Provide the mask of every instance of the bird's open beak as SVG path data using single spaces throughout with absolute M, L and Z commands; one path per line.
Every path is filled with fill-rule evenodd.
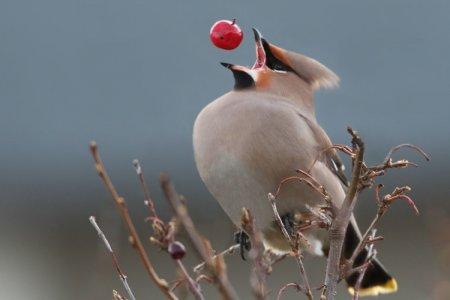
M 252 68 L 253 69 L 257 69 L 264 68 L 266 65 L 266 54 L 263 46 L 263 42 L 261 33 L 256 29 L 252 27 L 254 34 L 256 50 L 256 60 Z

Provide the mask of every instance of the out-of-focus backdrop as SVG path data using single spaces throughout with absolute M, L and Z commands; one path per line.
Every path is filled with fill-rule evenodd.
M 195 168 L 191 143 L 192 125 L 197 113 L 212 100 L 229 90 L 233 84 L 232 75 L 219 65 L 219 60 L 251 66 L 255 59 L 250 27 L 255 26 L 272 42 L 316 58 L 341 76 L 340 89 L 318 92 L 316 102 L 318 120 L 336 143 L 348 143 L 345 127 L 350 125 L 359 130 L 367 143 L 369 162 L 380 161 L 392 145 L 408 142 L 420 145 L 430 153 L 432 161 L 426 164 L 417 156 L 399 152 L 420 163 L 421 168 L 399 171 L 383 179 L 389 189 L 396 185 L 410 184 L 422 214 L 417 218 L 406 205 L 397 203 L 387 215 L 379 232 L 387 239 L 378 245 L 380 256 L 399 282 L 399 292 L 385 299 L 446 299 L 448 289 L 449 235 L 444 224 L 450 215 L 450 160 L 450 83 L 450 3 L 446 1 L 401 0 L 397 1 L 145 1 L 89 0 L 69 1 L 51 0 L 31 1 L 1 0 L 0 8 L 0 299 L 110 299 L 112 288 L 123 290 L 109 259 L 87 219 L 92 213 L 98 217 L 118 254 L 138 299 L 158 299 L 162 296 L 149 281 L 137 257 L 126 242 L 126 235 L 112 202 L 95 173 L 88 151 L 88 141 L 96 139 L 115 184 L 129 204 L 131 213 L 142 236 L 149 236 L 150 228 L 143 221 L 146 215 L 142 196 L 131 163 L 132 159 L 139 158 L 144 166 L 158 208 L 164 217 L 170 217 L 170 210 L 162 200 L 157 181 L 160 170 L 170 173 L 179 191 L 187 197 L 193 217 L 202 232 L 220 249 L 230 246 L 234 229 L 201 182 Z M 244 43 L 236 51 L 226 52 L 211 46 L 208 35 L 210 26 L 221 18 L 235 18 L 245 32 Z M 248 283 L 249 263 L 230 256 L 229 261 L 230 277 L 244 300 L 250 297 Z M 286 262 L 278 267 L 269 281 L 274 291 L 284 282 L 296 280 L 298 271 Z M 146 242 L 148 251 L 158 270 L 168 279 L 174 278 L 172 261 Z M 375 209 L 371 193 L 363 196 L 357 210 L 362 225 L 367 224 Z M 323 260 L 308 257 L 307 265 L 317 285 L 321 281 Z M 187 262 L 191 265 L 195 256 L 190 251 Z M 298 297 L 290 290 L 285 299 Z M 208 289 L 208 299 L 215 299 L 214 294 Z M 338 299 L 349 299 L 344 292 Z

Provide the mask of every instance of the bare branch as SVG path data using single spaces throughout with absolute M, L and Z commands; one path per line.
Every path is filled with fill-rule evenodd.
M 206 276 L 208 275 L 202 274 L 198 276 L 195 281 L 197 282 L 204 281 L 208 282 L 209 283 L 214 283 L 214 280 L 210 277 Z
M 126 298 L 122 296 L 115 290 L 113 290 L 113 300 L 126 300 Z
M 369 245 L 366 258 L 362 268 L 360 272 L 355 285 L 354 290 L 353 300 L 358 300 L 359 298 L 359 293 L 364 276 L 371 262 L 375 257 L 376 256 L 376 252 L 374 248 L 374 244 L 373 243 Z M 370 235 L 368 236 L 372 239 L 374 239 L 376 234 L 376 229 L 372 229 Z
M 299 181 L 300 183 L 304 183 L 309 186 L 323 197 L 324 197 L 324 199 L 328 201 L 330 198 L 328 194 L 322 185 L 320 185 L 315 181 L 302 177 L 296 176 L 289 176 L 291 177 L 284 178 L 279 184 L 275 193 L 274 198 L 278 197 L 280 193 L 283 186 L 287 183 L 291 181 Z M 302 172 L 302 174 L 307 174 L 309 177 L 310 175 L 305 172 L 301 170 L 297 170 L 297 172 Z
M 266 299 L 267 295 L 266 277 L 269 272 L 269 266 L 264 260 L 264 246 L 262 240 L 261 233 L 257 229 L 254 223 L 254 219 L 250 212 L 247 208 L 242 208 L 242 214 L 241 221 L 243 230 L 249 235 L 250 240 L 252 247 L 250 251 L 250 256 L 253 262 L 253 268 L 250 282 L 252 287 L 253 293 L 256 299 Z
M 295 283 L 288 283 L 284 285 L 279 289 L 277 296 L 277 300 L 281 300 L 282 295 L 287 288 L 291 287 L 296 289 L 298 291 L 296 292 L 306 293 L 306 292 L 299 284 Z
M 223 261 L 218 256 L 215 260 L 206 245 L 207 244 L 204 238 L 202 238 L 196 229 L 192 220 L 189 215 L 186 207 L 180 198 L 180 195 L 175 190 L 167 175 L 161 173 L 160 180 L 161 186 L 167 200 L 174 210 L 178 218 L 185 229 L 194 247 L 201 259 L 205 261 L 215 280 L 218 285 L 219 290 L 224 298 L 225 299 L 238 299 L 237 295 L 234 289 L 228 279 Z
M 353 161 L 352 179 L 345 198 L 340 208 L 337 212 L 331 226 L 329 233 L 330 247 L 327 262 L 326 275 L 324 284 L 325 286 L 323 294 L 327 300 L 333 300 L 336 294 L 337 284 L 340 278 L 341 272 L 340 264 L 341 262 L 341 256 L 345 234 L 355 204 L 358 191 L 358 186 L 363 165 L 364 151 L 364 143 L 355 131 L 348 126 L 348 131 L 352 137 L 352 145 L 356 154 Z
M 223 257 L 223 256 L 227 255 L 232 254 L 237 250 L 240 249 L 240 245 L 239 244 L 235 244 L 220 253 L 213 256 L 213 259 L 215 259 L 219 256 Z M 202 262 L 193 268 L 193 271 L 197 273 L 203 270 L 206 265 L 206 262 Z
M 146 205 L 149 209 L 150 213 L 150 217 L 157 219 L 159 219 L 158 215 L 157 215 L 154 202 L 151 197 L 150 194 L 149 189 L 144 176 L 143 170 L 138 159 L 134 159 L 132 163 L 138 176 L 141 187 L 144 194 L 145 202 Z
M 101 229 L 98 225 L 94 216 L 92 216 L 88 218 L 90 222 L 96 231 L 98 235 L 103 242 L 106 248 L 110 254 L 111 255 L 114 266 L 125 289 L 130 299 L 131 300 L 135 300 L 135 297 L 129 285 L 127 280 L 127 276 L 125 275 L 120 267 L 118 260 L 110 244 L 105 235 Z
M 394 152 L 398 151 L 399 149 L 407 147 L 417 151 L 419 154 L 423 156 L 426 161 L 430 161 L 430 157 L 428 155 L 424 150 L 417 146 L 412 144 L 400 144 L 390 149 L 390 150 L 387 154 L 384 160 L 384 162 L 386 162 L 390 159 Z
M 303 282 L 305 286 L 305 293 L 308 298 L 312 300 L 312 294 L 310 286 L 308 277 L 304 266 L 302 256 L 299 249 L 298 243 L 294 242 L 281 219 L 281 218 L 276 205 L 276 198 L 269 192 L 268 198 L 272 208 L 274 214 L 275 220 L 280 228 L 280 229 L 290 245 L 299 267 L 301 277 Z
M 402 148 L 407 147 L 416 150 L 419 154 L 423 156 L 425 160 L 429 161 L 430 159 L 428 155 L 419 147 L 411 144 L 402 144 L 392 148 L 388 153 L 382 163 L 374 166 L 368 167 L 363 161 L 363 174 L 360 180 L 360 190 L 368 187 L 372 187 L 376 178 L 385 174 L 388 170 L 393 169 L 402 168 L 406 168 L 411 166 L 418 167 L 418 165 L 405 159 L 401 159 L 394 162 L 391 157 L 393 153 Z
M 204 298 L 199 284 L 194 280 L 192 278 L 187 271 L 184 265 L 180 259 L 177 259 L 176 262 L 186 280 L 188 284 L 189 289 L 195 298 L 195 299 L 199 300 L 203 300 Z
M 90 150 L 95 163 L 96 170 L 101 179 L 114 201 L 130 235 L 129 240 L 138 253 L 145 268 L 150 277 L 167 298 L 172 299 L 177 299 L 176 295 L 171 291 L 166 280 L 159 277 L 154 268 L 145 250 L 134 225 L 128 212 L 128 209 L 125 200 L 119 195 L 106 171 L 98 150 L 97 144 L 94 141 L 90 143 Z
M 355 261 L 357 257 L 366 246 L 378 240 L 383 239 L 380 237 L 371 237 L 371 232 L 373 232 L 378 224 L 381 218 L 388 210 L 390 206 L 394 201 L 398 199 L 405 200 L 412 208 L 416 214 L 420 214 L 419 213 L 418 209 L 414 202 L 410 197 L 405 194 L 411 190 L 408 186 L 397 188 L 390 194 L 385 195 L 381 200 L 379 193 L 383 186 L 381 184 L 375 187 L 375 198 L 377 202 L 378 206 L 377 213 L 358 244 L 349 260 L 347 262 L 347 269 L 352 268 Z

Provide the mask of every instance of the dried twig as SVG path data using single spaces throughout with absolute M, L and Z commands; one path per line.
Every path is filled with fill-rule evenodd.
M 169 243 L 175 241 L 176 227 L 177 222 L 175 218 L 168 222 L 164 222 L 158 215 L 156 211 L 154 202 L 152 199 L 148 186 L 147 186 L 144 174 L 143 169 L 137 159 L 133 160 L 133 165 L 138 176 L 139 181 L 144 195 L 144 205 L 148 208 L 149 212 L 149 216 L 146 220 L 150 221 L 152 225 L 153 231 L 153 236 L 150 237 L 150 242 L 155 244 L 163 250 L 166 251 L 168 250 Z
M 175 190 L 167 175 L 161 174 L 160 178 L 161 186 L 164 192 L 166 198 L 174 210 L 178 218 L 185 229 L 194 247 L 201 259 L 205 261 L 214 278 L 224 299 L 238 299 L 237 295 L 234 289 L 228 279 L 223 261 L 218 257 L 214 259 L 206 244 L 205 240 L 200 235 L 196 229 L 189 215 L 186 207 L 181 200 L 179 195 Z
M 359 298 L 359 293 L 364 276 L 373 259 L 375 258 L 376 254 L 373 243 L 371 243 L 368 248 L 366 257 L 362 268 L 359 273 L 354 289 L 354 291 L 353 300 L 358 300 Z M 369 238 L 374 239 L 376 234 L 376 229 L 372 229 Z
M 361 240 L 358 245 L 354 250 L 352 255 L 348 261 L 348 267 L 352 267 L 354 262 L 363 249 L 367 246 L 370 236 L 371 232 L 374 230 L 380 219 L 384 214 L 387 210 L 381 205 L 380 204 L 377 213 L 371 223 L 362 237 Z M 383 186 L 379 185 L 375 188 L 376 194 L 377 199 L 378 197 L 379 189 Z
M 176 263 L 184 278 L 178 282 L 178 286 L 182 282 L 187 282 L 189 290 L 197 300 L 203 300 L 204 297 L 199 284 L 192 278 L 184 265 L 182 261 L 186 251 L 184 245 L 180 242 L 175 240 L 176 229 L 175 226 L 175 219 L 167 223 L 167 224 L 159 218 L 155 208 L 154 202 L 151 197 L 148 187 L 146 183 L 143 170 L 138 160 L 136 158 L 133 163 L 143 191 L 145 199 L 144 203 L 149 209 L 150 215 L 149 219 L 152 223 L 155 236 L 150 237 L 150 241 L 158 245 L 163 250 L 169 253 Z M 172 289 L 176 288 L 176 284 Z
M 190 276 L 181 260 L 177 258 L 176 262 L 187 282 L 189 289 L 195 298 L 195 299 L 199 300 L 203 300 L 204 298 L 200 287 L 197 281 L 196 281 Z
M 306 178 L 297 176 L 293 176 L 287 177 L 281 180 L 274 195 L 276 199 L 279 195 L 283 186 L 287 183 L 291 181 L 298 181 L 302 183 L 304 183 L 310 187 L 322 196 L 325 200 L 329 201 L 329 196 L 328 194 L 322 185 L 318 184 L 313 178 L 311 181 L 311 176 L 305 172 L 301 170 L 297 170 L 297 172 L 302 172 L 303 175 L 307 174 L 306 175 L 310 178 Z
M 329 237 L 330 247 L 328 255 L 326 273 L 324 285 L 325 287 L 322 294 L 328 300 L 334 299 L 336 294 L 337 284 L 340 278 L 341 272 L 340 264 L 341 262 L 341 256 L 345 234 L 355 204 L 358 191 L 358 186 L 363 165 L 364 151 L 364 143 L 355 131 L 349 127 L 348 130 L 352 137 L 352 144 L 354 149 L 355 155 L 353 162 L 352 179 L 345 198 L 339 210 L 335 213 L 335 217 L 329 230 Z
M 154 268 L 145 250 L 134 225 L 128 212 L 128 209 L 125 200 L 119 195 L 106 171 L 106 170 L 100 156 L 96 142 L 90 142 L 90 150 L 95 163 L 95 167 L 97 172 L 114 201 L 130 235 L 129 240 L 133 247 L 137 251 L 146 270 L 153 282 L 154 282 L 167 298 L 172 299 L 177 299 L 176 295 L 171 291 L 167 282 L 167 281 L 159 277 Z
M 393 154 L 395 152 L 402 148 L 410 148 L 417 151 L 420 154 L 424 157 L 426 161 L 430 161 L 430 157 L 429 156 L 424 150 L 417 146 L 412 144 L 400 144 L 390 149 L 390 150 L 387 154 L 384 160 L 385 163 L 389 161 L 389 160 Z
M 126 300 L 126 298 L 122 296 L 115 290 L 113 290 L 113 300 Z
M 256 299 L 266 299 L 267 293 L 266 279 L 269 272 L 269 266 L 265 260 L 264 253 L 264 247 L 261 234 L 257 229 L 254 223 L 254 219 L 250 212 L 247 208 L 243 208 L 241 220 L 242 228 L 249 236 L 252 247 L 250 251 L 250 256 L 253 262 L 253 268 L 250 282 L 252 289 L 254 295 Z
M 144 194 L 145 202 L 146 206 L 149 208 L 150 214 L 150 218 L 159 219 L 158 215 L 157 215 L 154 202 L 151 197 L 150 194 L 148 186 L 147 186 L 143 171 L 143 170 L 138 159 L 134 159 L 132 163 L 138 176 L 141 187 Z
M 240 249 L 240 244 L 236 244 L 213 256 L 212 259 L 215 259 L 220 256 L 222 257 L 226 255 L 232 254 L 236 251 Z M 193 270 L 193 271 L 197 273 L 203 270 L 206 265 L 206 262 L 202 262 L 194 267 Z
M 286 289 L 290 287 L 295 288 L 298 292 L 305 293 L 307 293 L 306 292 L 303 287 L 296 283 L 288 283 L 284 285 L 279 289 L 277 296 L 277 300 L 281 300 L 282 295 L 285 291 Z
M 210 277 L 204 274 L 202 274 L 198 276 L 195 281 L 198 282 L 205 281 L 209 283 L 214 283 L 214 280 Z
M 299 267 L 301 277 L 303 282 L 305 286 L 305 293 L 309 300 L 313 298 L 310 286 L 309 281 L 303 262 L 302 255 L 301 255 L 298 243 L 294 242 L 281 219 L 281 218 L 276 205 L 276 198 L 269 192 L 268 198 L 272 208 L 275 218 L 275 220 L 280 228 L 280 229 L 290 245 Z
M 404 194 L 410 191 L 409 187 L 396 188 L 391 194 L 388 194 L 381 199 L 379 193 L 383 185 L 380 184 L 375 187 L 375 196 L 378 206 L 377 213 L 371 223 L 367 229 L 358 245 L 355 249 L 350 258 L 347 262 L 347 268 L 352 267 L 356 259 L 363 249 L 368 245 L 380 239 L 380 237 L 371 237 L 371 233 L 374 231 L 382 216 L 387 212 L 389 207 L 394 201 L 398 199 L 405 199 L 415 212 L 417 215 L 419 212 L 414 202 L 410 197 Z
M 391 157 L 393 153 L 400 149 L 405 147 L 410 148 L 417 151 L 425 160 L 429 161 L 430 159 L 428 155 L 419 147 L 411 144 L 401 144 L 390 149 L 383 162 L 377 165 L 368 167 L 363 161 L 363 170 L 362 175 L 360 179 L 360 185 L 359 190 L 363 190 L 365 188 L 372 187 L 376 178 L 383 175 L 390 169 L 395 169 L 406 168 L 411 166 L 418 167 L 418 165 L 405 159 L 401 159 L 394 162 Z
M 125 275 L 120 267 L 118 260 L 110 244 L 105 235 L 101 229 L 98 225 L 94 216 L 92 216 L 88 218 L 90 222 L 95 229 L 98 235 L 103 242 L 106 248 L 110 254 L 111 255 L 114 266 L 125 289 L 130 299 L 131 300 L 135 300 L 135 297 L 129 285 L 127 280 L 127 276 Z M 113 298 L 114 296 L 114 291 L 113 293 Z M 118 295 L 117 291 L 116 294 Z
M 291 253 L 282 253 L 284 254 L 276 255 L 274 256 L 276 257 L 271 257 L 271 260 L 269 265 L 269 269 L 268 270 L 270 274 L 272 271 L 273 266 L 285 259 L 287 257 L 291 256 Z M 266 250 L 266 253 L 267 251 L 270 255 L 270 250 Z

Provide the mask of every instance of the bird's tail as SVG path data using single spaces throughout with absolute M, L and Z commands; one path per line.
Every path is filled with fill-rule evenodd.
M 389 275 L 381 263 L 376 258 L 367 269 L 361 284 L 359 292 L 359 296 L 375 296 L 379 294 L 383 294 L 392 293 L 397 291 L 397 281 L 390 275 Z M 344 244 L 344 254 L 346 258 L 350 258 L 354 250 L 357 246 L 360 240 L 360 238 L 355 229 L 353 224 L 350 223 L 348 227 Z M 346 279 L 349 291 L 353 296 L 354 292 L 354 289 L 359 273 L 354 273 Z M 364 262 L 367 255 L 367 251 L 365 248 L 355 260 L 354 267 L 360 266 Z

